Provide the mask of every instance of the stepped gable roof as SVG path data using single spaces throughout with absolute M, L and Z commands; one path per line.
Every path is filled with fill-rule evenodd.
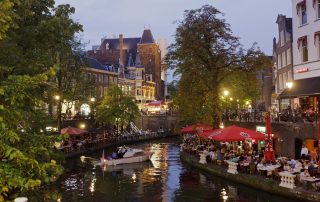
M 155 43 L 155 41 L 152 34 L 150 29 L 145 29 L 142 35 L 142 37 L 140 41 L 140 44 L 144 44 Z

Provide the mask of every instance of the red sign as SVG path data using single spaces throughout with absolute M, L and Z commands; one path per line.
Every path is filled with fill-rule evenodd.
M 302 73 L 310 71 L 309 70 L 309 68 L 301 68 L 296 70 L 295 69 L 295 73 Z

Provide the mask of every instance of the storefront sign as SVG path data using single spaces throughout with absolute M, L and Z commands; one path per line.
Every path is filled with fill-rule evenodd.
M 296 70 L 295 69 L 295 73 L 302 73 L 310 71 L 309 70 L 309 68 L 301 68 Z
M 265 133 L 266 131 L 266 127 L 264 126 L 256 126 L 256 131 L 259 132 Z

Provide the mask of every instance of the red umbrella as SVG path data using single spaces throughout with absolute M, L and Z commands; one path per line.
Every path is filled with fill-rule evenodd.
M 68 126 L 68 127 L 61 129 L 61 134 L 77 135 L 85 133 L 88 133 L 86 132 L 88 131 L 84 130 L 81 129 Z
M 204 139 L 208 139 L 210 134 L 214 132 L 216 130 L 213 129 L 211 130 L 206 130 L 198 134 L 198 136 L 204 138 Z
M 263 134 L 259 132 L 252 130 L 244 128 L 234 125 L 221 129 L 213 130 L 212 132 L 208 133 L 204 133 L 203 136 L 207 136 L 207 138 L 218 141 L 229 142 L 241 141 L 245 141 L 247 139 L 260 140 L 264 140 L 265 138 Z
M 266 120 L 266 126 L 267 142 L 265 148 L 265 160 L 268 161 L 273 161 L 275 160 L 274 151 L 271 138 L 271 124 L 270 117 L 271 116 L 267 115 Z
M 212 127 L 212 126 L 205 124 L 196 124 L 188 126 L 187 126 L 181 129 L 181 133 L 195 133 L 199 130 L 202 131 L 206 131 L 214 129 Z

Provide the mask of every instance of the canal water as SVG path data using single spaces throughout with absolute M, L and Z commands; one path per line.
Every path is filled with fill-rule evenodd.
M 54 189 L 62 194 L 59 201 L 70 202 L 115 202 L 119 201 L 146 202 L 170 201 L 193 202 L 203 202 L 207 201 L 214 202 L 227 202 L 231 201 L 246 202 L 288 202 L 293 200 L 282 198 L 237 184 L 225 180 L 217 177 L 191 168 L 181 162 L 179 156 L 179 146 L 180 142 L 178 138 L 169 138 L 143 143 L 139 143 L 131 146 L 133 147 L 140 148 L 154 152 L 151 162 L 147 162 L 127 165 L 109 166 L 104 169 L 99 166 L 93 166 L 91 158 L 100 159 L 103 150 L 87 155 L 85 159 L 79 157 L 68 160 L 65 173 L 58 182 L 54 185 Z M 104 153 L 109 154 L 115 149 L 107 148 Z

